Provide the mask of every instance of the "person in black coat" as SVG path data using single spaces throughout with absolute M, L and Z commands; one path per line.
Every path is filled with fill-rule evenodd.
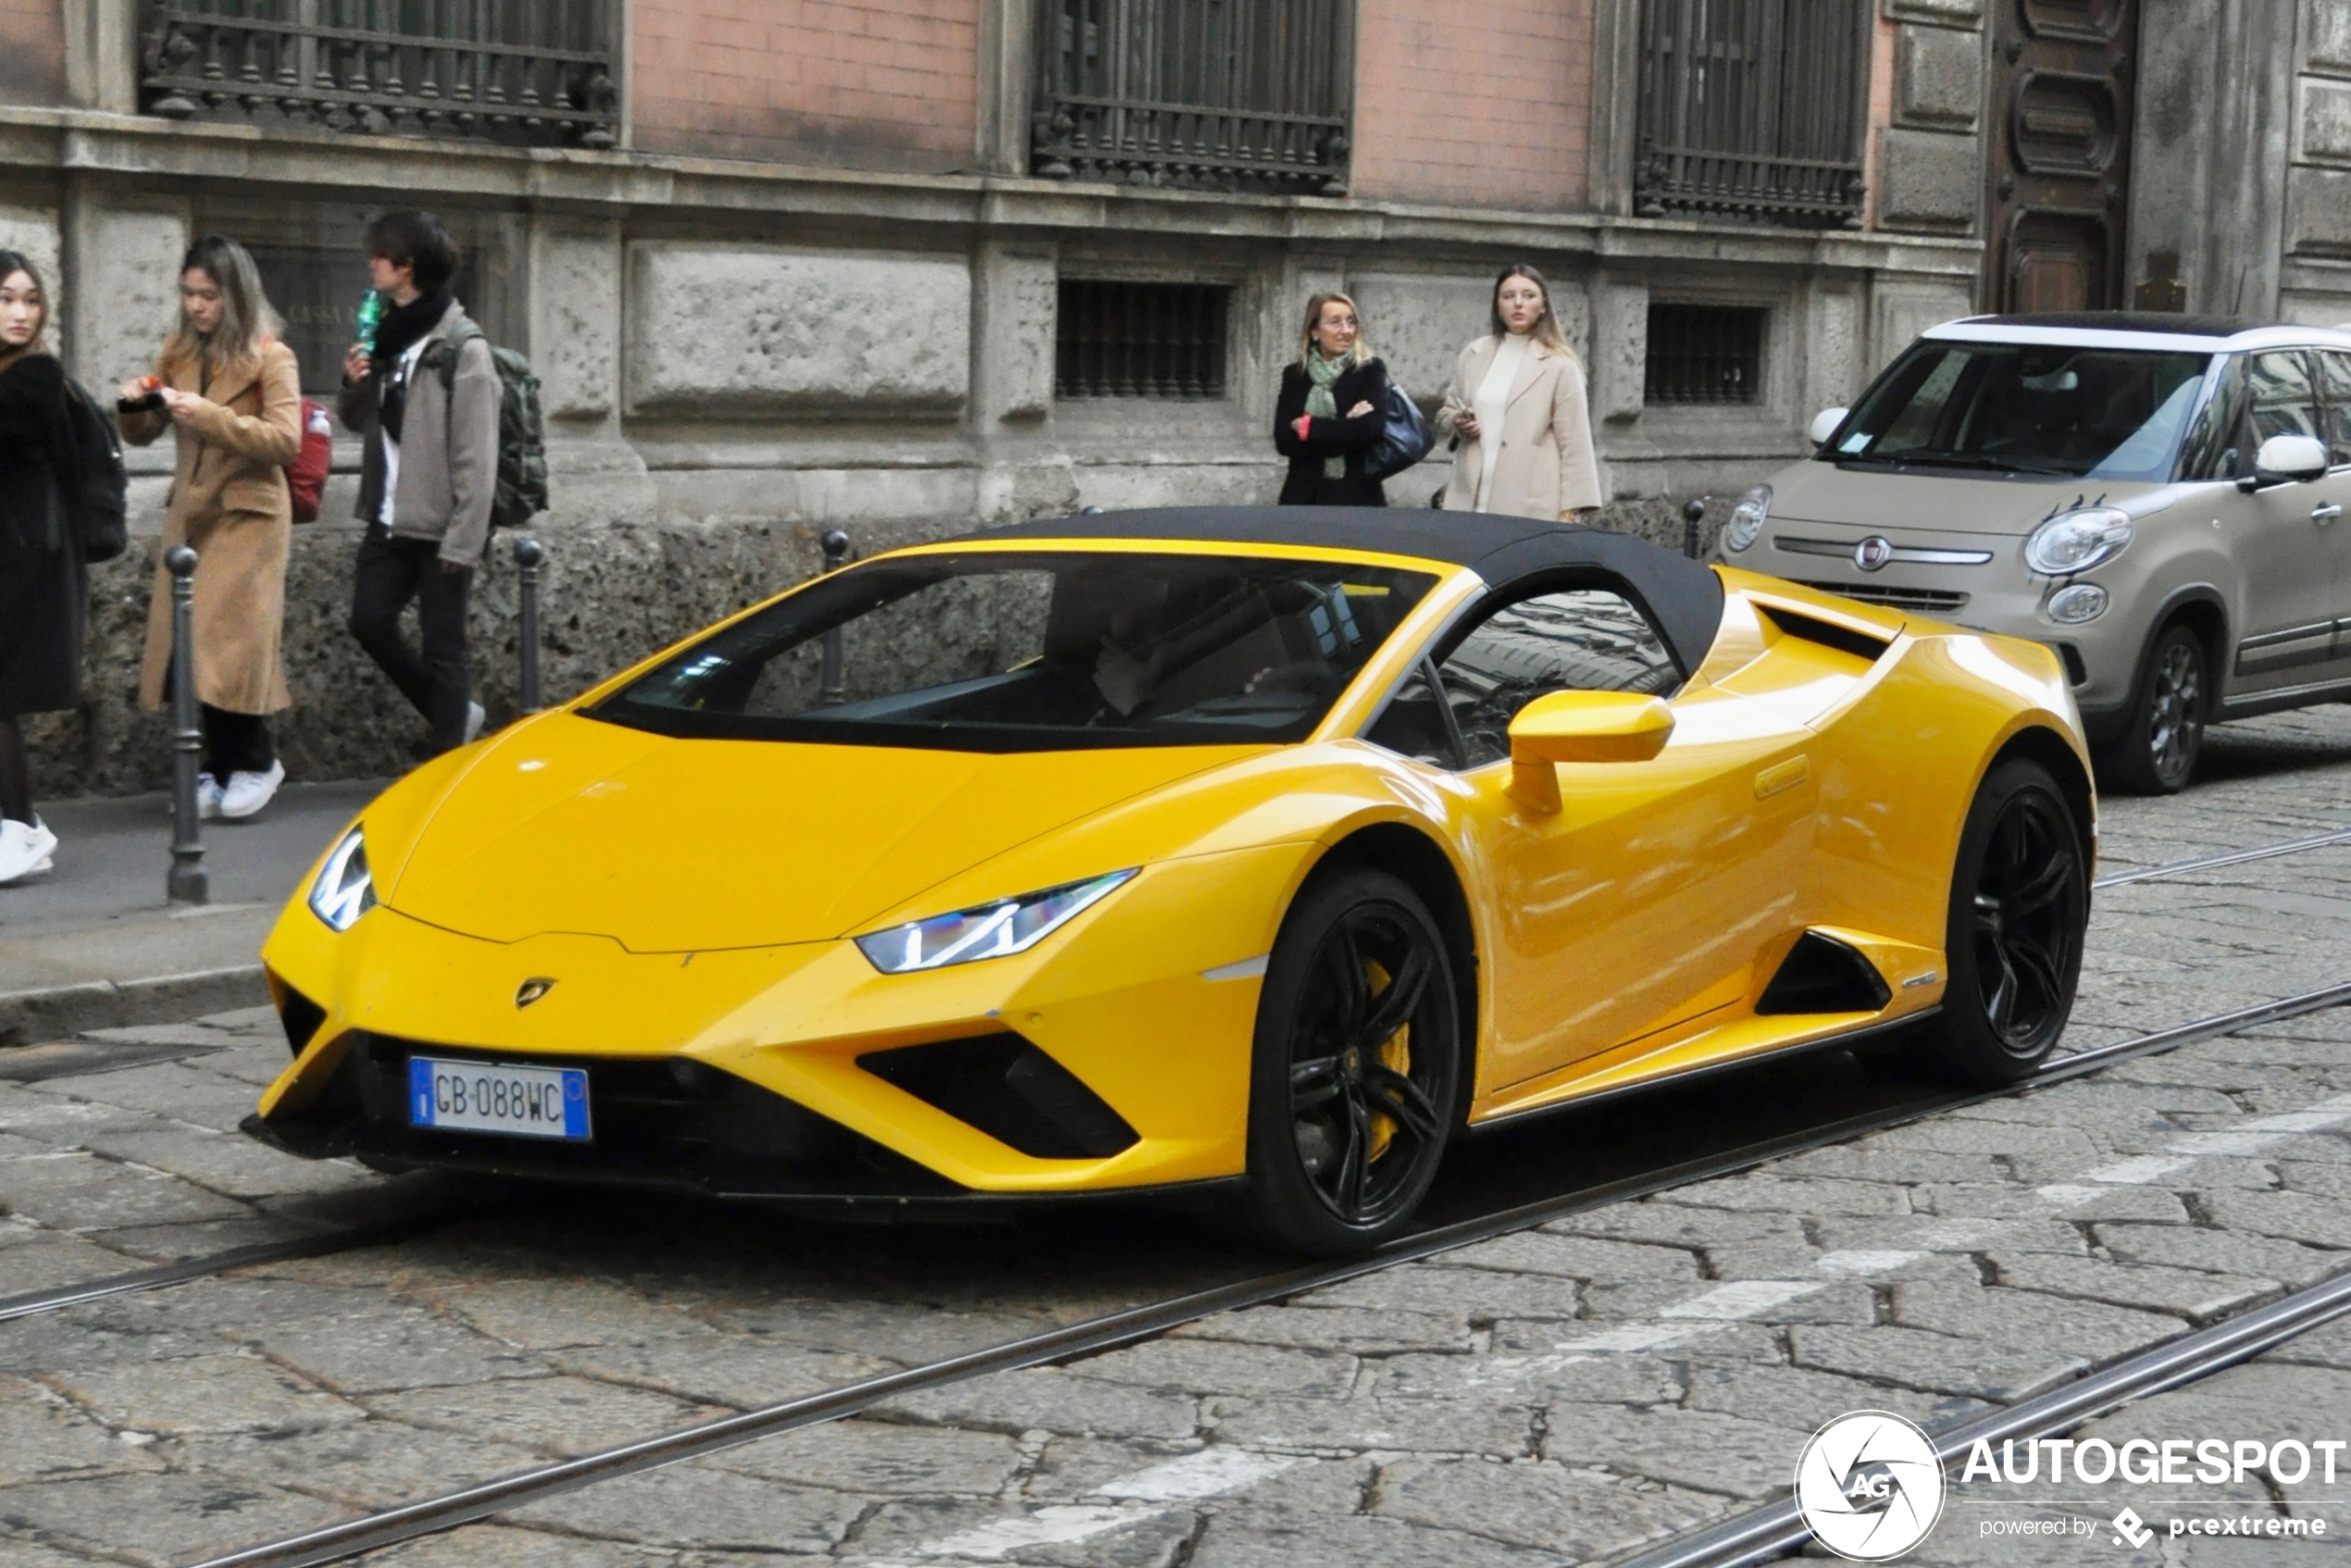
M 1285 505 L 1386 505 L 1382 484 L 1364 473 L 1364 461 L 1381 437 L 1388 377 L 1382 362 L 1370 355 L 1354 302 L 1344 293 L 1318 293 L 1309 304 L 1302 332 L 1300 360 L 1285 367 L 1274 430 L 1275 448 L 1290 464 L 1278 501 Z
M 63 367 L 43 346 L 48 303 L 36 270 L 18 253 L 0 250 L 0 885 L 49 869 L 57 839 L 34 814 L 20 715 L 78 707 L 85 589 L 81 541 L 71 503 L 80 472 Z

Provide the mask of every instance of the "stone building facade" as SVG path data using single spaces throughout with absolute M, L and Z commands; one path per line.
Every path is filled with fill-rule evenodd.
M 2351 255 L 2351 0 L 0 0 L 0 239 L 50 268 L 71 368 L 100 388 L 143 368 L 173 316 L 176 259 L 191 235 L 217 228 L 255 247 L 306 373 L 324 391 L 365 278 L 359 232 L 386 205 L 431 205 L 467 248 L 458 290 L 497 339 L 529 352 L 544 383 L 556 508 L 545 519 L 554 691 L 568 693 L 706 618 L 814 570 L 818 532 L 840 525 L 864 548 L 1079 506 L 1271 499 L 1271 402 L 1309 294 L 1344 286 L 1400 381 L 1433 404 L 1505 261 L 1541 265 L 1588 368 L 1612 517 L 1679 542 L 1678 499 L 1711 495 L 1715 520 L 1748 483 L 1798 454 L 1812 412 L 1846 401 L 1921 328 L 2034 288 L 2205 309 L 2244 282 L 2243 309 L 2333 317 Z M 357 453 L 345 442 L 324 521 L 298 537 L 287 630 L 299 706 L 281 728 L 296 778 L 397 769 L 417 728 L 342 635 Z M 129 708 L 131 649 L 169 457 L 137 454 L 138 550 L 102 576 L 87 712 L 45 728 L 44 789 L 151 787 L 163 774 L 159 727 Z M 484 579 L 475 645 L 493 712 L 511 708 L 511 574 L 496 564 Z M 2105 92 L 2050 106 L 2032 95 L 2081 65 L 2033 73 L 2044 46 L 2121 55 Z M 2029 126 L 2091 172 L 2001 187 L 2008 125 Z M 1399 501 L 1437 488 L 1435 464 L 1389 486 Z M 2063 181 L 2113 187 L 2084 218 Z

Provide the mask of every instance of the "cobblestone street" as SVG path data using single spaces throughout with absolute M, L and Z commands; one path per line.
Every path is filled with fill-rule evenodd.
M 855 1563 L 1540 1564 L 1604 1561 L 1764 1501 L 1782 1500 L 1804 1439 L 1830 1417 L 1873 1407 L 1935 1427 L 2009 1403 L 2351 1266 L 2351 1007 L 2257 1027 L 1406 1263 L 1055 1366 L 990 1375 L 891 1400 L 863 1414 L 575 1491 L 364 1559 L 383 1565 L 727 1565 L 821 1555 Z M 831 1226 L 674 1200 L 491 1189 L 283 1157 L 234 1130 L 286 1057 L 274 1015 L 259 1008 L 23 1049 L 0 1064 L 0 1296 L 92 1280 L 155 1263 L 418 1218 L 434 1223 L 395 1239 L 0 1322 L 0 1553 L 23 1568 L 192 1562 L 387 1506 L 1251 1274 L 1278 1261 L 1237 1251 L 1213 1225 L 1107 1210 L 960 1228 Z M 2351 980 L 2351 842 L 2100 891 L 2068 1050 L 2096 1046 Z M 2213 731 L 2201 782 L 2181 798 L 2103 802 L 2103 876 L 2351 829 L 2351 710 L 2332 706 Z M 2341 1319 L 2245 1364 L 2105 1416 L 2075 1436 L 2335 1437 L 2351 1401 L 2351 1331 Z M 1943 1524 L 1917 1554 L 1928 1563 L 2251 1562 L 2242 1538 L 2109 1545 L 2104 1519 L 2156 1508 L 2130 1487 L 2079 1486 L 2061 1500 L 2102 1524 L 2091 1545 L 1984 1535 L 1983 1521 L 2031 1512 L 1956 1482 Z M 2329 1533 L 2260 1556 L 2351 1564 L 2351 1465 L 2334 1488 L 2259 1475 L 2198 1495 L 2214 1511 L 2326 1518 Z M 1636 1129 L 1671 1165 L 1679 1127 L 1661 1115 Z M 1574 1113 L 1508 1147 L 1577 1136 Z

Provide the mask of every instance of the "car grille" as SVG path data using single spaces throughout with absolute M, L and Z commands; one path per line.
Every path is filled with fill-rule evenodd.
M 1807 581 L 1800 585 L 1822 592 L 1843 596 L 1865 604 L 1947 617 L 1964 608 L 1972 596 L 1964 591 L 1899 587 L 1890 585 Z
M 317 1158 L 356 1154 L 393 1163 L 467 1169 L 498 1176 L 690 1187 L 730 1196 L 946 1197 L 964 1190 L 941 1176 L 806 1107 L 735 1076 L 684 1057 L 625 1058 L 490 1052 L 354 1031 L 329 1081 L 306 1106 L 268 1118 L 248 1118 L 245 1130 L 297 1153 Z M 534 1066 L 586 1068 L 590 1076 L 594 1139 L 584 1144 L 413 1128 L 406 1111 L 407 1060 L 412 1052 L 461 1060 L 529 1060 Z

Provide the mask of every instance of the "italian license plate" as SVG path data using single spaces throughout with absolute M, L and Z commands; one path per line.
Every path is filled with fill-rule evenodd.
M 586 1070 L 416 1057 L 410 1059 L 409 1116 L 413 1126 L 574 1140 L 591 1139 L 589 1077 Z

